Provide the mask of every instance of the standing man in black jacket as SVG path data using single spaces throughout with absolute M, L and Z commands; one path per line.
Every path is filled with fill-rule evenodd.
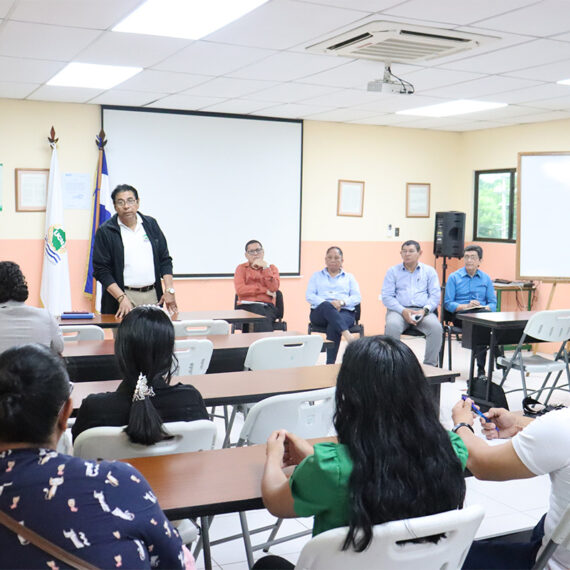
M 116 187 L 111 195 L 116 214 L 98 229 L 95 238 L 93 257 L 94 276 L 104 287 L 101 305 L 101 314 L 114 314 L 120 319 L 136 306 L 146 304 L 164 303 L 171 314 L 177 312 L 172 272 L 172 259 L 169 254 L 166 239 L 155 219 L 139 213 L 139 198 L 137 190 L 129 185 L 123 184 Z M 165 292 L 162 288 L 161 277 L 164 282 Z

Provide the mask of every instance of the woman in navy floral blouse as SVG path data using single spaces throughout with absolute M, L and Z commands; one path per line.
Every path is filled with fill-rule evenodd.
M 62 361 L 41 345 L 25 345 L 0 353 L 0 510 L 55 544 L 100 568 L 185 568 L 185 555 L 180 538 L 163 513 L 149 485 L 137 470 L 125 463 L 105 461 L 95 462 L 60 454 L 55 451 L 58 439 L 66 428 L 67 420 L 72 410 L 71 385 Z M 26 541 L 0 524 L 0 568 L 65 568 L 65 564 Z

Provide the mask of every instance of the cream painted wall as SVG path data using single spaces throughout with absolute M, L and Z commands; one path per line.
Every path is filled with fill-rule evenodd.
M 464 202 L 456 197 L 456 183 L 460 174 L 457 157 L 463 135 L 457 133 L 360 125 L 306 121 L 304 127 L 303 158 L 303 204 L 302 239 L 310 241 L 401 241 L 412 238 L 422 241 L 433 240 L 435 211 L 454 209 Z M 336 216 L 338 183 L 340 179 L 365 181 L 364 213 L 362 218 Z M 407 182 L 431 183 L 430 218 L 405 218 Z M 400 237 L 387 238 L 388 224 L 400 228 Z
M 58 156 L 60 173 L 75 172 L 95 174 L 98 154 L 95 139 L 100 129 L 100 107 L 96 105 L 23 101 L 0 99 L 0 163 L 4 163 L 2 207 L 0 214 L 0 239 L 39 239 L 43 236 L 45 217 L 45 213 L 15 213 L 15 176 L 14 172 L 16 168 L 50 168 L 51 150 L 47 139 L 53 124 L 58 140 Z M 69 239 L 88 239 L 90 211 L 68 209 L 65 213 L 65 226 Z

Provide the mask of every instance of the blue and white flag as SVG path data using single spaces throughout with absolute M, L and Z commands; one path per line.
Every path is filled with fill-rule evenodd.
M 62 312 L 71 310 L 71 297 L 66 233 L 64 227 L 64 212 L 61 180 L 57 157 L 56 142 L 50 142 L 52 152 L 48 183 L 46 217 L 44 241 L 44 254 L 40 295 L 44 307 L 55 316 L 59 316 Z
M 110 196 L 107 164 L 104 147 L 104 134 L 97 137 L 97 142 L 100 152 L 96 183 L 93 194 L 92 221 L 89 252 L 84 290 L 85 295 L 92 298 L 94 292 L 93 259 L 93 251 L 95 236 L 97 229 L 111 217 L 112 203 Z M 97 309 L 100 305 L 100 291 L 98 291 L 96 296 L 98 300 Z

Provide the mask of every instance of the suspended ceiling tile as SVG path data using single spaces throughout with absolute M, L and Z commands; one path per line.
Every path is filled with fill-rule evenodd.
M 229 73 L 228 75 L 232 77 L 261 80 L 288 81 L 304 78 L 320 71 L 339 65 L 337 58 L 328 56 L 311 55 L 288 52 L 280 52 L 263 60 L 235 71 Z
M 570 78 L 570 59 L 547 64 L 536 66 L 511 72 L 507 75 L 514 77 L 518 77 L 541 81 L 555 82 L 564 79 Z
M 336 91 L 336 88 L 306 84 L 295 82 L 280 83 L 276 86 L 253 93 L 248 97 L 251 99 L 257 99 L 269 101 L 273 101 L 287 103 L 301 101 L 312 97 L 328 95 Z
M 70 61 L 80 51 L 93 41 L 102 32 L 93 30 L 9 21 L 6 21 L 0 29 L 0 55 L 27 58 L 35 58 L 45 60 Z
M 479 78 L 479 79 L 445 87 L 426 91 L 425 95 L 436 96 L 449 99 L 475 99 L 486 96 L 495 95 L 498 103 L 503 101 L 501 95 L 503 92 L 516 90 L 525 88 L 526 89 L 541 85 L 539 82 L 523 79 L 517 79 L 500 76 L 488 76 Z
M 308 105 L 297 103 L 291 103 L 289 104 L 279 105 L 268 107 L 263 110 L 263 115 L 287 118 L 295 118 L 299 119 L 306 118 L 310 115 L 316 113 L 331 110 L 331 107 L 324 107 L 316 105 Z
M 361 12 L 300 2 L 292 0 L 273 0 L 210 35 L 206 39 L 217 42 L 279 50 L 286 49 L 305 42 L 309 42 L 318 35 L 331 32 L 344 25 L 359 21 L 364 16 Z
M 184 110 L 199 110 L 215 103 L 222 102 L 224 99 L 220 97 L 202 97 L 187 95 L 171 95 L 160 99 L 148 105 L 148 107 L 159 108 L 179 109 Z
M 43 83 L 52 77 L 65 66 L 65 63 L 49 61 L 27 59 L 7 57 L 0 57 L 0 77 L 3 81 L 18 82 Z
M 403 0 L 299 0 L 303 2 L 328 6 L 333 6 L 341 8 L 348 8 L 353 10 L 357 10 L 365 12 L 377 12 L 401 3 Z
M 18 21 L 50 24 L 62 26 L 68 26 L 98 29 L 106 29 L 116 24 L 143 2 L 142 0 L 19 0 L 15 5 L 11 18 Z
M 502 101 L 510 104 L 523 103 L 527 104 L 546 99 L 564 96 L 569 92 L 570 86 L 559 85 L 554 83 L 548 83 L 535 86 L 502 93 L 499 95 Z
M 29 95 L 36 89 L 39 87 L 39 84 L 29 83 L 15 83 L 0 81 L 0 98 L 22 99 L 27 97 Z
M 209 77 L 202 75 L 197 75 L 151 70 L 143 70 L 143 71 L 124 82 L 118 87 L 122 90 L 160 92 L 165 93 L 176 93 L 188 89 L 193 86 L 208 81 Z
M 93 43 L 79 53 L 75 59 L 82 62 L 115 65 L 150 67 L 160 62 L 190 44 L 188 40 L 136 34 L 115 32 L 103 32 Z
M 257 113 L 258 114 L 264 114 L 259 112 L 264 109 L 273 105 L 273 103 L 266 101 L 265 102 L 240 99 L 229 99 L 229 100 L 211 105 L 202 109 L 205 111 L 210 111 L 220 113 L 245 114 Z
M 219 77 L 214 79 L 208 78 L 207 82 L 203 82 L 199 85 L 188 89 L 183 93 L 187 94 L 205 96 L 221 96 L 230 98 L 237 97 L 241 97 L 246 95 L 250 98 L 250 94 L 276 85 L 277 82 L 229 78 L 227 77 Z
M 429 21 L 445 22 L 449 24 L 460 25 L 466 25 L 503 13 L 515 13 L 519 9 L 535 2 L 537 0 L 502 0 L 498 2 L 494 0 L 440 0 L 436 2 L 427 2 L 423 0 L 411 0 L 406 2 L 402 2 L 395 6 L 384 11 L 384 15 L 392 15 L 407 18 L 423 19 Z
M 54 101 L 80 103 L 86 103 L 93 98 L 104 91 L 100 89 L 82 88 L 73 87 L 49 86 L 44 85 L 31 94 L 27 99 L 31 100 Z
M 534 2 L 530 5 L 508 13 L 479 21 L 478 25 L 487 29 L 502 30 L 507 29 L 511 32 L 537 37 L 544 37 L 568 31 L 569 4 L 567 0 L 544 0 L 540 2 Z M 504 2 L 496 2 L 497 7 L 503 8 Z
M 397 74 L 400 78 L 410 82 L 414 85 L 416 92 L 424 91 L 439 87 L 447 86 L 471 80 L 481 79 L 481 74 L 435 68 L 424 69 L 403 75 Z
M 468 57 L 464 59 L 445 64 L 445 68 L 490 74 L 507 73 L 515 70 L 562 60 L 570 59 L 570 44 L 564 42 L 549 40 L 532 40 L 525 43 L 477 56 Z
M 314 114 L 309 117 L 311 120 L 340 122 L 347 122 L 362 118 L 369 117 L 373 114 L 371 111 L 367 111 L 356 109 L 350 109 L 344 108 L 342 109 L 334 109 L 332 110 Z
M 223 75 L 268 57 L 276 52 L 273 51 L 255 48 L 228 45 L 202 41 L 197 41 L 174 55 L 169 57 L 154 67 L 155 69 L 162 70 L 200 74 L 212 76 Z
M 158 99 L 165 97 L 165 93 L 155 92 L 156 93 L 149 92 L 129 91 L 112 89 L 90 100 L 89 103 L 95 104 L 108 105 L 134 106 L 137 107 L 144 106 Z

